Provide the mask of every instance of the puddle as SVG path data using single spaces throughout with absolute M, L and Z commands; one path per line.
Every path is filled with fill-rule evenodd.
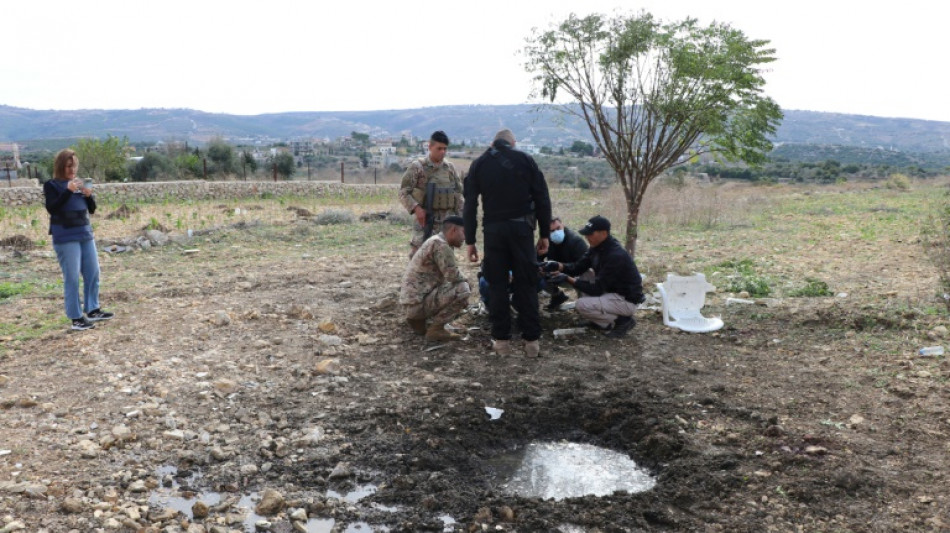
M 450 532 L 454 532 L 454 527 L 457 523 L 455 519 L 448 515 L 443 515 L 438 518 L 443 522 L 443 533 Z
M 655 479 L 626 455 L 607 449 L 585 444 L 562 442 L 558 443 L 532 443 L 516 453 L 499 457 L 491 461 L 502 476 L 508 479 L 499 487 L 506 493 L 525 497 L 558 500 L 589 495 L 606 496 L 616 491 L 641 492 L 652 489 L 656 483 Z
M 163 466 L 156 469 L 156 475 L 160 478 L 172 476 L 171 485 L 158 488 L 150 493 L 148 500 L 150 506 L 174 509 L 190 520 L 194 520 L 192 508 L 199 500 L 212 508 L 229 498 L 236 497 L 214 492 L 180 492 L 181 485 L 176 477 L 178 470 L 173 466 Z M 305 525 L 306 533 L 329 533 L 333 532 L 352 533 L 389 532 L 389 528 L 382 526 L 372 526 L 364 521 L 347 524 L 343 530 L 336 528 L 336 520 L 332 518 L 310 518 Z M 255 524 L 260 521 L 269 519 L 253 512 L 259 500 L 258 493 L 243 494 L 230 508 L 230 511 L 243 515 L 243 532 L 254 533 L 258 531 Z M 343 493 L 328 489 L 325 495 L 348 503 L 355 503 L 377 491 L 378 487 L 372 484 L 356 485 L 353 490 Z M 185 479 L 185 483 L 191 488 L 200 477 L 199 473 L 193 473 Z M 373 507 L 386 512 L 398 512 L 398 507 L 390 507 L 373 503 Z
M 328 489 L 325 495 L 329 498 L 335 498 L 344 502 L 351 503 L 355 503 L 364 498 L 373 494 L 377 491 L 378 487 L 372 484 L 368 484 L 364 485 L 357 485 L 354 489 L 349 492 L 342 494 L 332 489 Z

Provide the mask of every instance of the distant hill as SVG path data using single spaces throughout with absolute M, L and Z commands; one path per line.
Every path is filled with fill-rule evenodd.
M 305 137 L 332 138 L 349 135 L 353 131 L 398 139 L 406 130 L 417 136 L 427 136 L 436 129 L 444 129 L 453 141 L 487 141 L 501 127 L 510 127 L 523 143 L 552 146 L 567 146 L 576 140 L 590 141 L 586 126 L 578 120 L 533 105 L 473 106 L 448 106 L 403 110 L 335 112 L 296 112 L 248 116 L 210 113 L 186 109 L 93 110 L 34 110 L 0 105 L 0 142 L 97 137 L 108 135 L 126 136 L 133 141 L 183 140 L 200 143 L 218 135 L 233 141 L 259 139 L 282 140 Z M 785 110 L 785 118 L 773 141 L 777 144 L 834 145 L 903 152 L 950 152 L 950 122 L 944 122 L 791 110 Z

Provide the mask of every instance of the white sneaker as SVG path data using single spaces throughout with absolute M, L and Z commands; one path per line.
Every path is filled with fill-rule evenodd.
M 540 348 L 538 339 L 533 341 L 529 341 L 525 343 L 525 355 L 530 358 L 539 357 L 540 353 Z
M 511 349 L 509 340 L 497 340 L 493 339 L 492 344 L 493 349 L 496 354 L 500 356 L 507 356 L 511 355 Z

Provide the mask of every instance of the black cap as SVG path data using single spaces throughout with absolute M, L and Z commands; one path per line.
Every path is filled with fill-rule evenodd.
M 464 227 L 464 221 L 462 217 L 455 215 L 451 215 L 443 218 L 443 223 L 449 223 L 455 225 Z
M 609 232 L 611 228 L 611 224 L 609 220 L 602 216 L 598 215 L 589 219 L 588 223 L 582 228 L 578 232 L 582 235 L 586 236 L 590 235 L 594 232 L 604 230 Z

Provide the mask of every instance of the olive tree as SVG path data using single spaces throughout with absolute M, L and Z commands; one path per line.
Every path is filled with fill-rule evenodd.
M 598 14 L 581 17 L 574 14 L 545 30 L 534 29 L 524 49 L 526 70 L 534 75 L 534 97 L 553 103 L 554 109 L 584 119 L 598 148 L 612 168 L 624 191 L 627 211 L 625 247 L 635 253 L 641 202 L 650 183 L 663 172 L 706 153 L 731 161 L 743 161 L 753 165 L 762 163 L 773 146 L 769 140 L 783 117 L 778 105 L 763 93 L 762 66 L 775 60 L 767 41 L 747 39 L 744 33 L 720 22 L 702 26 L 694 19 L 665 23 L 644 12 L 634 15 L 607 16 Z
M 84 175 L 99 181 L 121 181 L 125 179 L 127 174 L 127 159 L 133 148 L 129 146 L 128 139 L 124 137 L 120 139 L 109 134 L 105 140 L 94 138 L 82 138 L 71 148 L 75 151 L 80 164 L 80 172 Z

